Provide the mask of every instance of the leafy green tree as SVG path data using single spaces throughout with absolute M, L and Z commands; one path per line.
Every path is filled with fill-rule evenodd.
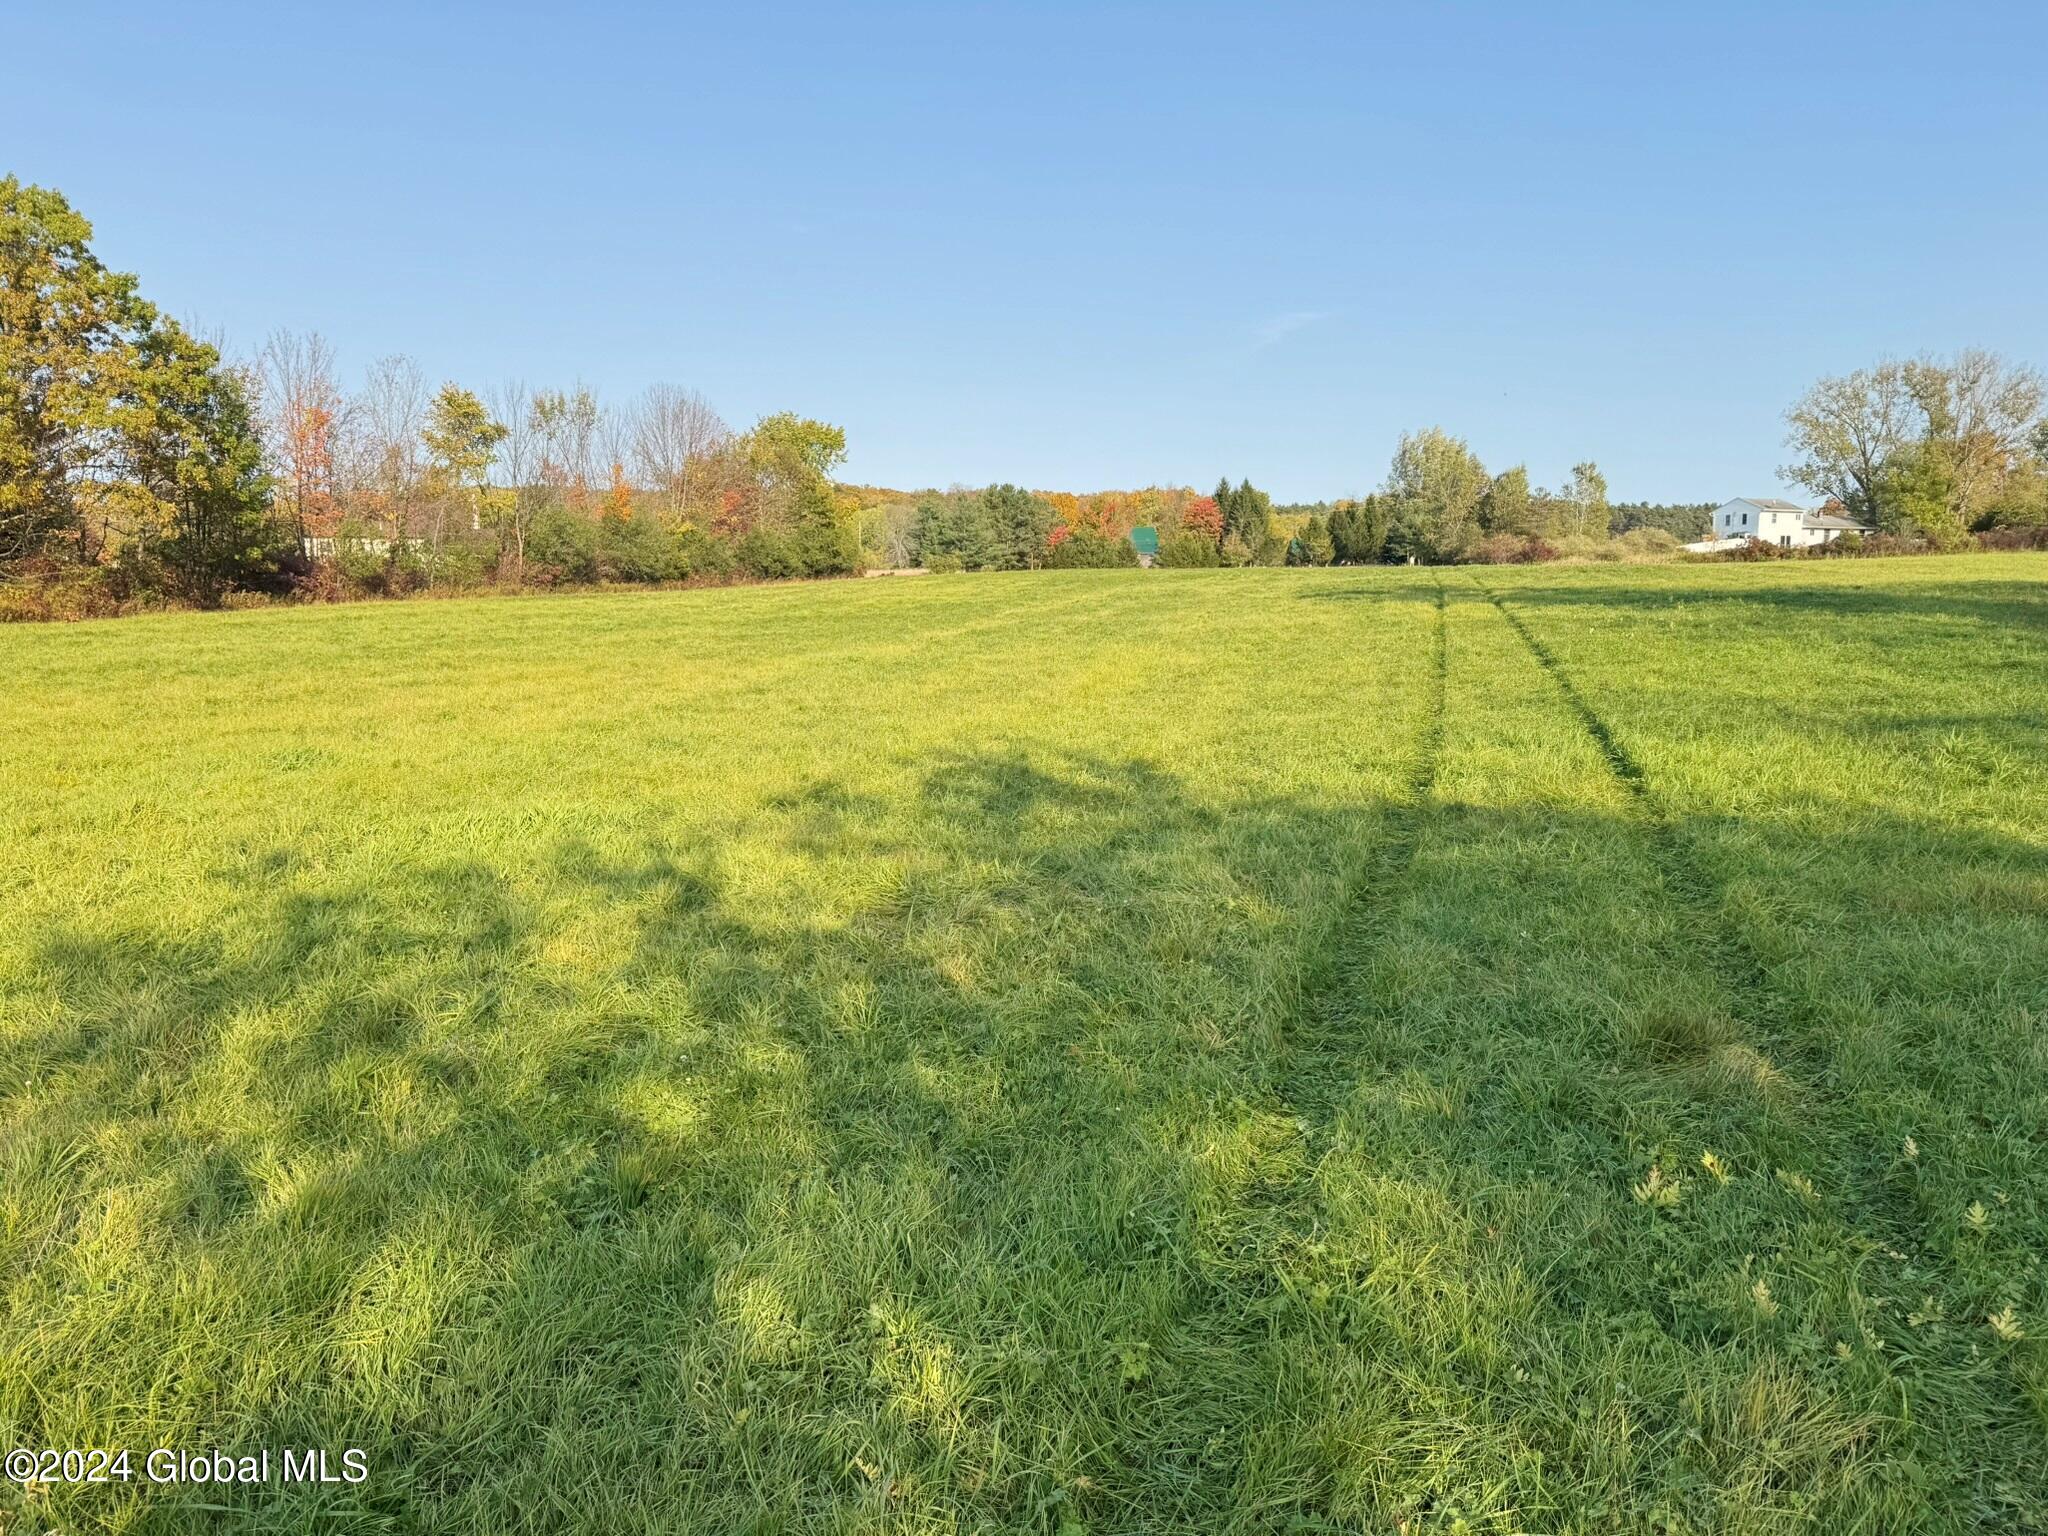
M 1427 563 L 1444 558 L 1438 539 L 1438 529 L 1428 513 L 1419 506 L 1405 505 L 1397 507 L 1390 518 L 1385 545 L 1387 558 L 1398 563 Z
M 1389 526 L 1389 548 L 1398 558 L 1437 562 L 1461 558 L 1476 532 L 1479 503 L 1492 483 L 1480 461 L 1464 441 L 1435 426 L 1400 438 L 1385 489 L 1392 505 Z
M 1786 412 L 1787 443 L 1800 457 L 1780 472 L 1789 480 L 1819 495 L 1836 498 L 1858 519 L 1878 525 L 1887 521 L 1881 507 L 1887 466 L 1894 453 L 1914 440 L 1916 410 L 1906 364 L 1889 358 L 1870 368 L 1818 381 Z
M 1876 486 L 1881 528 L 1890 533 L 1919 536 L 1938 549 L 1954 549 L 1966 542 L 1967 526 L 1957 513 L 1953 471 L 1942 445 L 1919 442 L 1892 450 Z
M 222 368 L 216 349 L 161 321 L 147 348 L 151 360 L 140 376 L 134 412 L 124 427 L 131 482 L 153 505 L 125 554 L 146 573 L 152 555 L 159 561 L 172 589 L 189 600 L 212 607 L 230 590 L 280 589 L 287 584 L 287 570 L 303 560 L 286 527 L 274 514 L 262 446 L 242 378 Z
M 1573 465 L 1571 478 L 1560 497 L 1569 522 L 1564 532 L 1577 537 L 1605 537 L 1608 531 L 1609 517 L 1606 480 L 1596 465 L 1589 461 Z
M 762 418 L 739 443 L 739 453 L 756 479 L 756 527 L 775 537 L 754 542 L 752 556 L 741 550 L 742 563 L 762 574 L 807 575 L 845 574 L 859 568 L 857 507 L 841 506 L 828 477 L 844 458 L 846 449 L 844 429 L 787 412 Z
M 1478 510 L 1479 527 L 1487 534 L 1527 535 L 1536 531 L 1532 518 L 1529 476 L 1525 466 L 1517 465 L 1495 476 L 1482 496 Z
M 508 429 L 495 419 L 475 393 L 446 382 L 430 405 L 420 438 L 428 456 L 433 489 L 434 518 L 429 563 L 429 586 L 438 581 L 448 513 L 453 509 L 473 527 L 480 526 L 488 487 L 488 473 L 499 443 L 505 439 Z
M 139 296 L 135 277 L 107 270 L 90 249 L 91 226 L 58 192 L 0 177 L 0 567 L 37 557 L 92 565 L 111 560 L 134 582 L 166 584 L 193 600 L 210 604 L 234 586 L 275 584 L 295 552 L 268 511 L 269 487 L 245 383 L 206 346 Z
M 784 412 L 762 418 L 743 440 L 745 456 L 757 472 L 782 484 L 797 485 L 824 481 L 846 456 L 845 430 L 819 421 Z

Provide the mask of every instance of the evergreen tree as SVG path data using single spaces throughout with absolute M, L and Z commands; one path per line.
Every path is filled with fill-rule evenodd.
M 988 560 L 990 538 L 984 497 L 979 493 L 929 493 L 918 502 L 913 537 L 915 559 L 927 566 L 934 561 L 959 561 L 962 569 L 981 569 Z
M 1270 532 L 1271 502 L 1267 494 L 1254 488 L 1246 478 L 1232 494 L 1224 509 L 1226 538 L 1234 533 L 1254 557 L 1265 546 Z
M 1047 537 L 1053 525 L 1052 508 L 1042 499 L 1012 484 L 991 485 L 981 496 L 986 537 L 983 563 L 990 569 L 1023 570 L 1043 564 L 1047 551 Z
M 1322 566 L 1331 564 L 1334 558 L 1334 542 L 1331 535 L 1329 522 L 1320 516 L 1311 516 L 1287 546 L 1286 563 L 1290 565 Z
M 1384 499 L 1374 494 L 1364 500 L 1339 503 L 1329 518 L 1329 528 L 1336 561 L 1349 564 L 1378 563 L 1386 557 L 1387 511 Z

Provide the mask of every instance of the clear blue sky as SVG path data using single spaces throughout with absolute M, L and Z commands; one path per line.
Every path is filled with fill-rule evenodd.
M 411 352 L 435 380 L 588 383 L 616 401 L 659 379 L 698 387 L 736 424 L 785 407 L 846 425 L 852 478 L 901 486 L 999 480 L 1073 490 L 1249 476 L 1284 500 L 1351 493 L 1378 483 L 1400 430 L 1437 422 L 1465 436 L 1493 468 L 1524 460 L 1541 484 L 1594 457 L 1618 499 L 1711 499 L 1775 489 L 1783 407 L 1811 378 L 1887 354 L 1981 345 L 2048 366 L 2048 15 L 2040 5 L 967 6 L 109 6 L 0 0 L 9 80 L 0 98 L 0 168 L 61 189 L 96 223 L 102 257 L 142 275 L 148 296 L 250 350 L 275 326 L 326 333 L 352 377 L 377 354 Z

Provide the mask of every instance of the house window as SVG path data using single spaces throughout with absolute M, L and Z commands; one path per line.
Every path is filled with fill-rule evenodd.
M 1792 540 L 1790 535 L 1781 535 L 1779 541 L 1782 547 L 1791 547 Z

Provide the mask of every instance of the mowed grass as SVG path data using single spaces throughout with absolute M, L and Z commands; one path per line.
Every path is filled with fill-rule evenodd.
M 0 632 L 6 761 L 0 780 L 0 1441 L 7 1446 L 362 1447 L 372 1473 L 357 1487 L 0 1489 L 2 1530 L 1389 1532 L 2029 1531 L 2048 1518 L 2048 560 L 2014 556 L 1721 568 L 1078 573 L 157 618 Z

